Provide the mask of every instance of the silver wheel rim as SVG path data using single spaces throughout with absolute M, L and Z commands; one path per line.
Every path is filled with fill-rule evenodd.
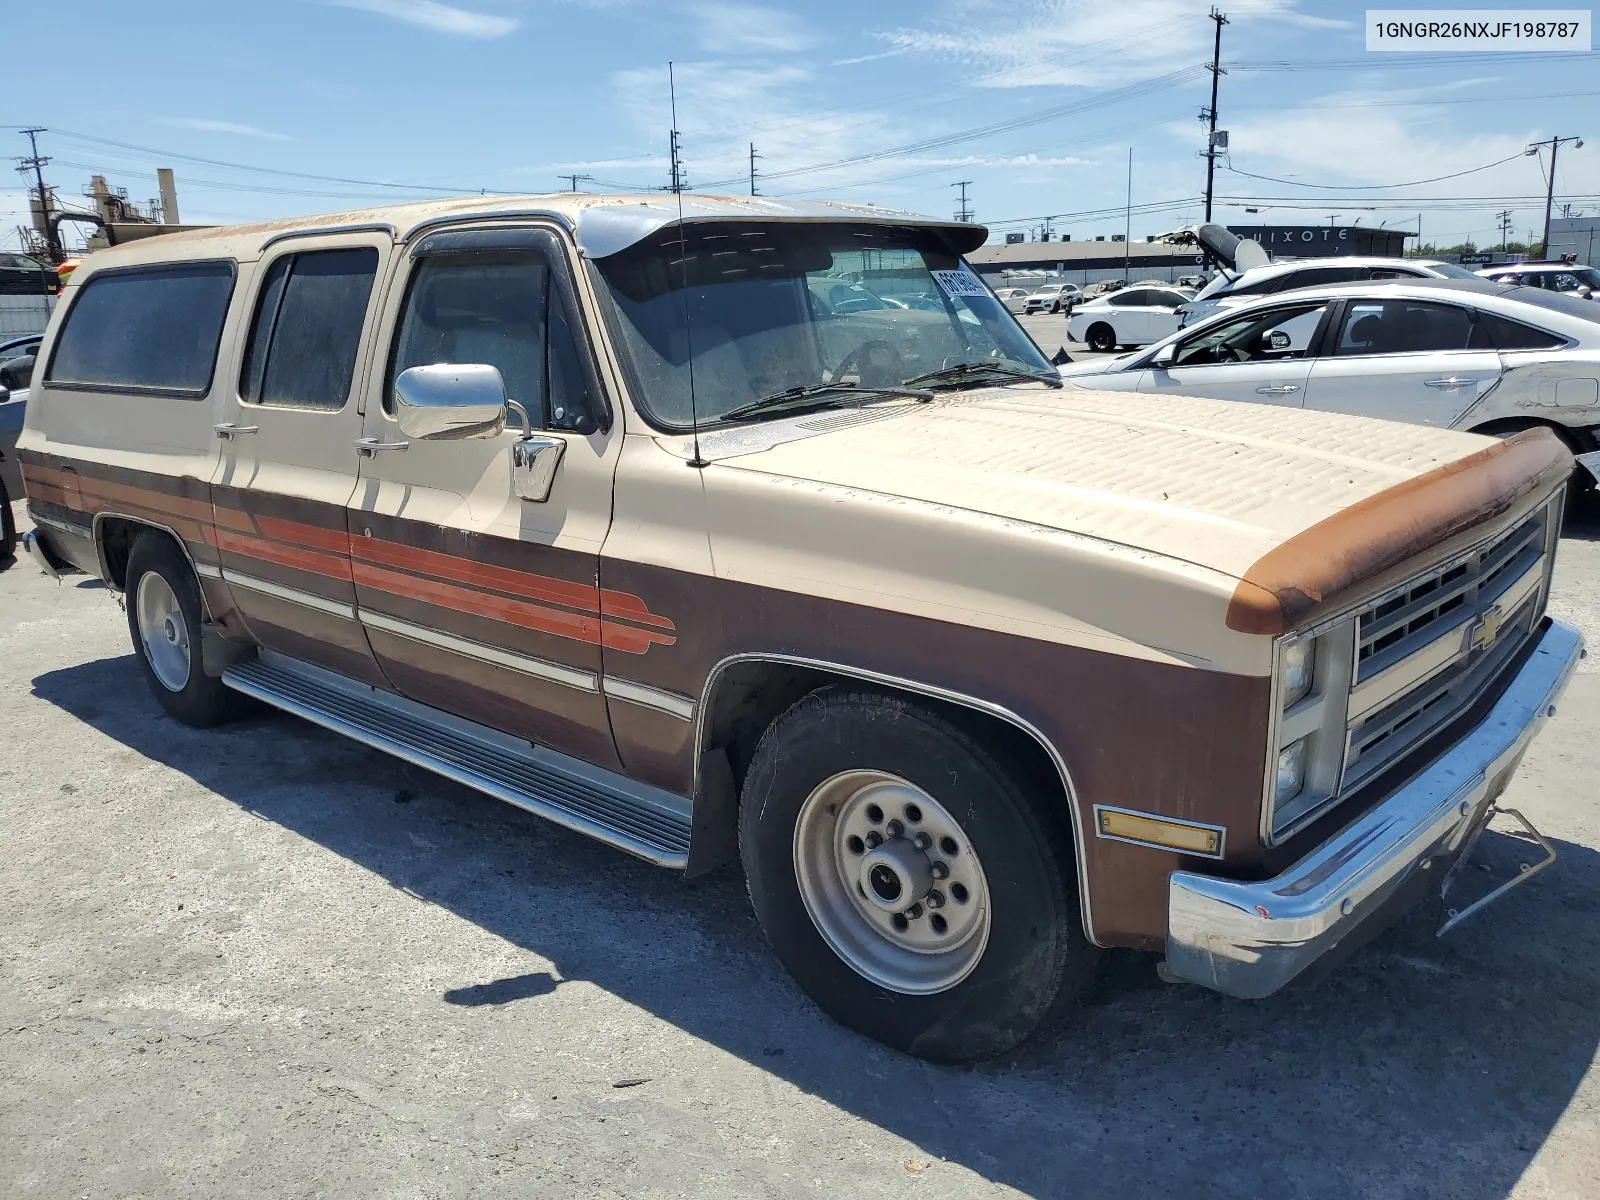
M 835 953 L 863 977 L 886 989 L 905 994 L 925 995 L 949 990 L 968 976 L 982 957 L 990 930 L 990 897 L 982 867 L 968 837 L 947 810 L 922 789 L 897 776 L 873 769 L 840 773 L 820 784 L 803 803 L 794 830 L 794 864 L 800 895 L 816 928 Z
M 160 683 L 170 691 L 179 693 L 187 685 L 190 673 L 191 653 L 187 624 L 175 593 L 165 579 L 158 572 L 148 571 L 140 579 L 135 600 L 137 622 L 146 660 Z

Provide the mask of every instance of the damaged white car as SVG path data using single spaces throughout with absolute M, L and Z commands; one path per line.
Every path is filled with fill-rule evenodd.
M 1483 281 L 1421 280 L 1334 285 L 1302 290 L 1224 312 L 1119 359 L 1060 365 L 1068 382 L 1082 387 L 1208 397 L 1346 413 L 1503 436 L 1540 425 L 1553 429 L 1592 473 L 1600 464 L 1600 307 L 1590 301 L 1533 287 L 1507 287 Z

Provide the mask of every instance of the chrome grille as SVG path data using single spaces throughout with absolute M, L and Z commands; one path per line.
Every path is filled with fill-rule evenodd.
M 1358 688 L 1388 671 L 1406 672 L 1402 664 L 1414 654 L 1438 655 L 1440 668 L 1427 673 L 1349 726 L 1342 791 L 1347 790 L 1405 752 L 1468 705 L 1524 642 L 1544 610 L 1546 551 L 1554 515 L 1549 505 L 1499 539 L 1431 570 L 1369 606 L 1358 618 L 1355 683 Z

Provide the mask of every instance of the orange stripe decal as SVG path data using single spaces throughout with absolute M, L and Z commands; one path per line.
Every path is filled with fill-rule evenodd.
M 395 595 L 421 600 L 458 611 L 488 617 L 530 629 L 593 644 L 600 641 L 600 623 L 595 617 L 491 595 L 439 581 L 425 579 L 379 568 L 357 560 L 353 563 L 355 583 Z
M 272 562 L 348 582 L 352 577 L 348 559 L 318 552 L 237 534 L 227 530 L 217 529 L 214 536 L 219 549 L 253 558 Z
M 373 538 L 357 537 L 351 539 L 352 552 L 357 558 L 397 568 L 413 570 L 466 584 L 523 594 L 533 599 L 577 609 L 592 614 L 598 612 L 597 589 L 590 585 L 575 583 Z

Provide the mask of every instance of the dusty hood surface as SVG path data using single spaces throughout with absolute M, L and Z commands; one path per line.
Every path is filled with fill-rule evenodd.
M 1238 577 L 1285 540 L 1365 498 L 1482 449 L 1489 441 L 1476 435 L 1273 406 L 1118 392 L 1021 387 L 957 393 L 886 415 L 870 409 L 801 421 L 828 431 L 744 453 L 712 453 L 719 465 L 927 501 L 1086 535 L 1184 560 Z

